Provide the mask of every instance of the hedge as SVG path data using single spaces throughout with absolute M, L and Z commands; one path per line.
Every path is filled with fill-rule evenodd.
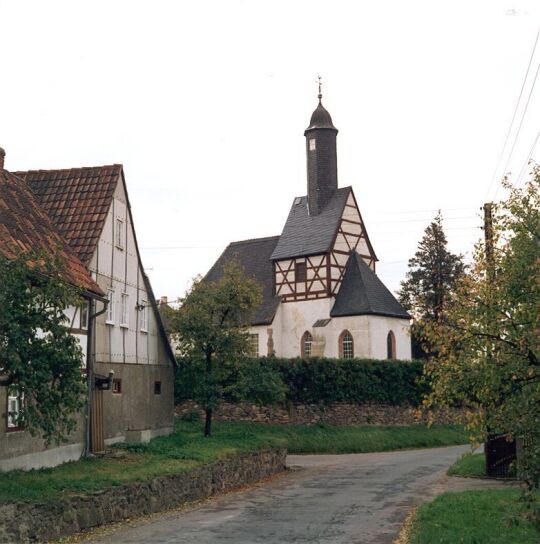
M 363 403 L 370 402 L 397 405 L 403 404 L 418 405 L 428 389 L 422 378 L 424 362 L 420 361 L 353 359 L 312 358 L 305 360 L 299 358 L 291 359 L 262 357 L 257 359 L 248 359 L 236 364 L 247 365 L 258 363 L 268 367 L 284 382 L 286 400 L 291 403 L 306 404 L 319 403 L 330 404 L 336 402 Z M 175 393 L 177 403 L 193 398 L 194 389 L 201 367 L 197 364 L 181 359 L 177 373 Z M 242 400 L 226 394 L 225 400 L 235 402 Z M 255 399 L 243 398 L 249 401 Z

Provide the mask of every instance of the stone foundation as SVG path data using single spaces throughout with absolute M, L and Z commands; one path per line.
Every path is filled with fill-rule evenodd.
M 425 422 L 426 418 L 417 416 L 417 409 L 408 405 L 398 406 L 378 404 L 359 404 L 337 403 L 328 406 L 316 404 L 307 404 L 292 405 L 286 408 L 278 406 L 259 406 L 251 404 L 236 404 L 222 403 L 214 413 L 214 421 L 247 421 L 277 424 L 295 424 L 310 425 L 321 423 L 337 426 L 354 425 L 410 425 Z M 186 401 L 176 407 L 176 414 L 178 418 L 194 412 L 198 413 L 200 418 L 204 418 L 204 412 L 199 405 L 192 401 Z M 460 412 L 456 410 L 451 412 L 437 413 L 434 423 L 459 423 Z
M 23 542 L 40 542 L 47 541 L 76 533 L 86 529 L 129 518 L 161 511 L 251 483 L 285 470 L 286 449 L 263 451 L 222 460 L 199 467 L 190 472 L 159 477 L 147 482 L 136 482 L 84 495 L 71 497 L 53 504 L 37 504 L 15 503 L 0 505 L 0 543 Z

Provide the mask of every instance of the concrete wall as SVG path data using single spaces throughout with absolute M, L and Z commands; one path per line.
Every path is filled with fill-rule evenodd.
M 174 424 L 174 396 L 173 392 L 174 380 L 173 369 L 170 364 L 157 365 L 113 364 L 100 363 L 95 365 L 95 371 L 104 375 L 113 369 L 115 378 L 122 380 L 121 394 L 108 390 L 103 392 L 104 398 L 104 435 L 108 444 L 120 441 L 146 441 L 156 436 L 171 432 Z M 161 394 L 154 394 L 154 384 L 157 381 L 161 382 Z

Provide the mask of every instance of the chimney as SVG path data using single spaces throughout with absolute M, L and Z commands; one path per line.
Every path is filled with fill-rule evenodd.
M 167 305 L 168 303 L 168 297 L 166 296 L 161 296 L 160 299 L 160 305 Z
M 4 169 L 5 151 L 0 146 L 0 170 L 2 170 Z

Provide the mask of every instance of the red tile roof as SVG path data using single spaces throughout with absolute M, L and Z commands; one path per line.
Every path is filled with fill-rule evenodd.
M 95 283 L 86 267 L 75 254 L 66 242 L 58 233 L 46 212 L 37 202 L 32 192 L 24 181 L 9 172 L 0 169 L 0 251 L 6 258 L 13 258 L 26 251 L 43 252 L 51 257 L 57 249 L 59 254 L 66 264 L 64 272 L 66 280 L 79 287 L 97 294 L 103 295 L 101 288 Z
M 108 165 L 110 166 L 76 168 L 57 170 L 39 170 L 14 173 L 26 181 L 40 204 L 48 214 L 56 228 L 84 263 L 88 264 L 97 246 L 122 170 L 122 165 Z

